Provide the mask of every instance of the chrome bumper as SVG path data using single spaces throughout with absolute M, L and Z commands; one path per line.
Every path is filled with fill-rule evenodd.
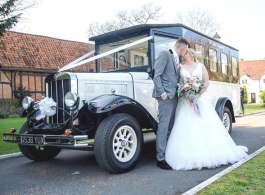
M 80 149 L 85 148 L 89 149 L 90 148 L 92 149 L 94 144 L 94 140 L 92 139 L 88 139 L 88 136 L 86 135 L 64 136 L 66 135 L 49 135 L 29 134 L 12 134 L 7 133 L 3 134 L 3 138 L 4 137 L 3 141 L 11 143 L 22 144 L 20 145 L 37 146 L 48 146 L 65 148 L 72 149 Z M 31 138 L 34 140 L 38 140 L 37 143 L 34 141 L 31 143 L 23 143 L 22 138 Z

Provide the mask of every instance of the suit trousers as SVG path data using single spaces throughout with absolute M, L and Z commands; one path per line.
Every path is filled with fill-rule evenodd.
M 177 96 L 175 96 L 171 99 L 162 100 L 161 98 L 157 98 L 158 103 L 159 117 L 158 127 L 156 137 L 156 144 L 157 154 L 156 156 L 158 161 L 166 160 L 165 159 L 165 152 L 167 144 L 167 141 L 174 124 L 175 113 L 177 105 L 177 100 L 178 102 Z

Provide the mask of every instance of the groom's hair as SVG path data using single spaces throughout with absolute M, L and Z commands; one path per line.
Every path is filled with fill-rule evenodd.
M 188 45 L 188 48 L 190 48 L 190 45 L 187 40 L 183 38 L 180 38 L 176 41 L 175 46 L 177 49 L 178 45 L 183 44 Z

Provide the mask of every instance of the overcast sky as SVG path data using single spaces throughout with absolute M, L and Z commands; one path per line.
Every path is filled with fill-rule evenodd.
M 128 1 L 122 0 L 61 0 L 42 0 L 37 6 L 27 11 L 23 16 L 25 20 L 17 25 L 14 30 L 26 33 L 41 35 L 75 41 L 88 42 L 87 30 L 89 23 L 96 22 L 105 22 L 114 18 L 115 14 L 118 10 L 139 8 L 142 4 L 153 2 L 154 5 L 162 6 L 162 10 L 165 15 L 160 19 L 172 24 L 177 11 L 185 11 L 199 7 L 206 9 L 213 15 L 218 22 L 222 23 L 222 29 L 218 33 L 221 37 L 221 41 L 238 49 L 239 49 L 239 56 L 245 60 L 265 59 L 265 0 L 181 0 L 132 0 Z

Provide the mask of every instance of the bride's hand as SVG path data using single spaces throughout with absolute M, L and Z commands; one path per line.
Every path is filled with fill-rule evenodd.
M 201 94 L 196 94 L 196 98 L 199 99 L 201 96 Z

